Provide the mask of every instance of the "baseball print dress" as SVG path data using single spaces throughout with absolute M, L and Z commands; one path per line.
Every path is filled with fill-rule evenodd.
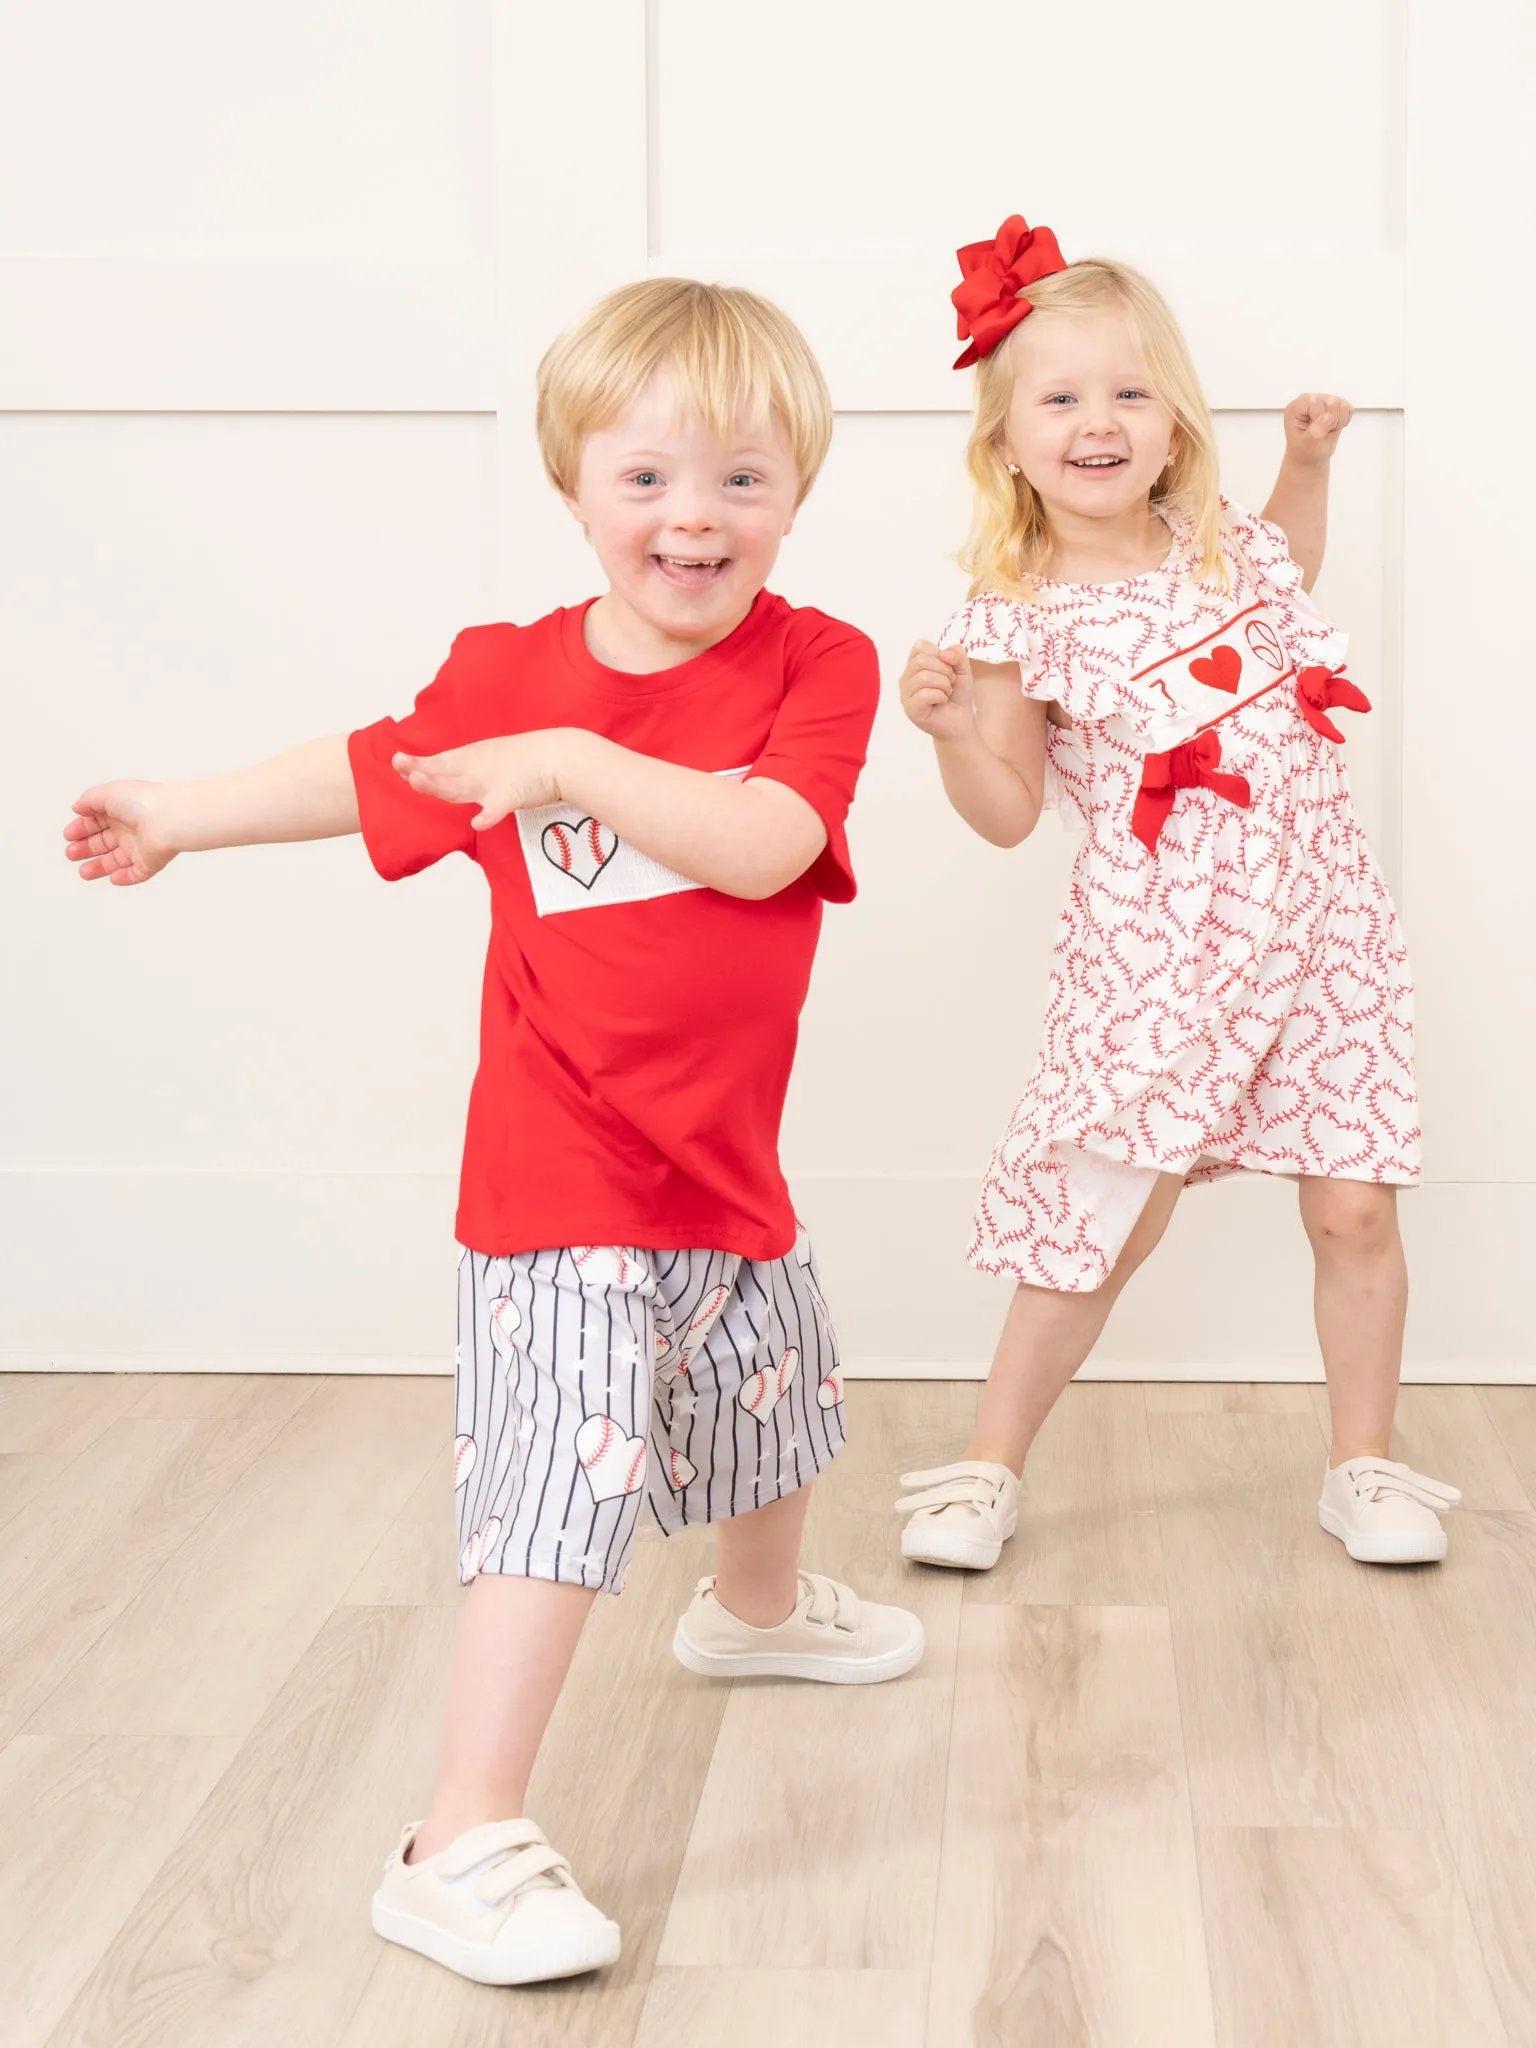
M 1034 603 L 986 593 L 968 602 L 942 638 L 986 662 L 1017 661 L 1025 695 L 1058 704 L 1071 726 L 1048 729 L 1048 798 L 1084 835 L 1057 938 L 1039 1061 L 985 1175 L 969 1257 L 979 1269 L 1062 1291 L 1092 1290 L 1106 1279 L 1160 1171 L 1202 1181 L 1237 1169 L 1410 1185 L 1419 1179 L 1419 1128 L 1412 1059 L 1412 982 L 1397 913 L 1353 809 L 1335 713 L 1370 707 L 1342 671 L 1346 641 L 1313 608 L 1280 530 L 1225 503 L 1221 552 L 1226 577 L 1201 579 L 1191 519 L 1174 504 L 1158 507 L 1172 533 L 1168 558 L 1157 569 L 1112 585 L 1039 584 Z

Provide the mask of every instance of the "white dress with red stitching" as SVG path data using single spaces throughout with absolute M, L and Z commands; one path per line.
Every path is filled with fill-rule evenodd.
M 1412 981 L 1396 910 L 1357 820 L 1328 707 L 1357 694 L 1338 680 L 1345 640 L 1311 606 L 1279 530 L 1227 505 L 1223 550 L 1229 588 L 1198 579 L 1189 518 L 1167 505 L 1171 552 L 1160 569 L 1110 586 L 1042 584 L 1035 604 L 985 594 L 966 605 L 943 635 L 981 660 L 1018 662 L 1026 696 L 1058 702 L 1073 726 L 1049 728 L 1049 778 L 1058 809 L 1086 831 L 1058 936 L 1039 1063 L 987 1170 L 969 1257 L 979 1269 L 1060 1290 L 1092 1290 L 1106 1278 L 1160 1171 L 1202 1180 L 1239 1169 L 1410 1185 L 1419 1179 L 1419 1128 L 1412 1060 Z

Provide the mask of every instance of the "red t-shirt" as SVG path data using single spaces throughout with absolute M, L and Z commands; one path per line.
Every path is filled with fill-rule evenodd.
M 467 629 L 410 716 L 357 731 L 348 741 L 365 843 L 379 874 L 397 880 L 457 850 L 477 859 L 490 883 L 492 926 L 482 999 L 480 1064 L 471 1096 L 456 1229 L 461 1244 L 493 1254 L 590 1243 L 727 1250 L 763 1260 L 788 1251 L 796 1228 L 777 1154 L 780 1119 L 825 899 L 846 902 L 855 892 L 843 828 L 876 709 L 879 677 L 872 643 L 852 627 L 764 592 L 733 634 L 695 659 L 654 674 L 608 669 L 585 648 L 582 605 L 527 625 Z M 582 726 L 637 752 L 708 772 L 774 778 L 806 798 L 827 826 L 828 844 L 806 873 L 772 899 L 751 902 L 687 882 L 568 804 L 519 813 L 481 834 L 469 827 L 473 809 L 414 793 L 389 764 L 397 750 L 426 755 L 478 740 L 556 726 Z

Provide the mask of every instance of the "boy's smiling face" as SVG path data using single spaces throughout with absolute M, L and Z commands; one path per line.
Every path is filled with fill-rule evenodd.
M 588 437 L 582 449 L 575 492 L 567 502 L 588 533 L 611 588 L 586 614 L 590 650 L 611 666 L 643 673 L 678 665 L 724 639 L 741 622 L 769 577 L 796 510 L 799 480 L 787 437 L 776 418 L 742 423 L 727 443 L 720 442 L 692 409 L 677 401 L 670 376 L 659 370 L 625 416 Z

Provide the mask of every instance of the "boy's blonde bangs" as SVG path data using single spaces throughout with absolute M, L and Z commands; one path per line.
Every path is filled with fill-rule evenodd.
M 1221 515 L 1218 460 L 1212 419 L 1185 341 L 1171 308 L 1149 280 L 1128 266 L 1104 259 L 1087 259 L 1030 285 L 1027 295 L 1035 311 L 1083 312 L 1111 310 L 1123 314 L 1141 345 L 1158 394 L 1174 416 L 1179 432 L 1177 453 L 1157 488 L 1158 499 L 1178 500 L 1190 523 L 1201 576 L 1226 582 L 1220 553 Z M 960 562 L 972 575 L 971 595 L 990 590 L 1028 600 L 1050 559 L 1051 541 L 1043 503 L 1024 477 L 1010 475 L 1003 443 L 1014 380 L 1012 342 L 1027 326 L 1027 320 L 975 368 L 974 419 L 965 457 L 973 485 L 973 526 Z
M 546 472 L 561 495 L 573 496 L 582 448 L 589 435 L 612 424 L 629 409 L 659 368 L 670 371 L 679 397 L 723 444 L 772 417 L 781 424 L 793 452 L 798 478 L 797 503 L 809 492 L 827 452 L 832 432 L 832 406 L 824 377 L 800 330 L 777 307 L 745 289 L 662 277 L 622 288 L 607 296 L 557 339 L 540 363 L 537 381 L 537 433 Z

